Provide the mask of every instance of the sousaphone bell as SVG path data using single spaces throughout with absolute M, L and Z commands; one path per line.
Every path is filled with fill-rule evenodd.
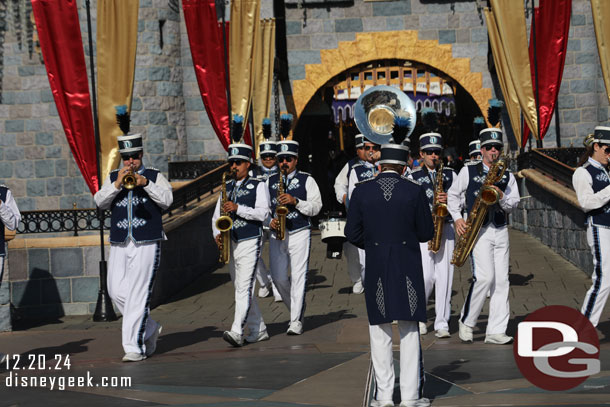
M 354 105 L 354 119 L 357 127 L 367 140 L 380 145 L 386 144 L 391 140 L 394 120 L 397 115 L 407 116 L 410 119 L 412 124 L 405 140 L 409 138 L 415 127 L 417 118 L 415 104 L 404 92 L 397 88 L 385 85 L 379 85 L 370 88 L 360 95 Z

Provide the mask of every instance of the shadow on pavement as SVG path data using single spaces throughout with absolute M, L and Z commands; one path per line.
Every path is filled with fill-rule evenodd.
M 531 273 L 526 276 L 520 274 L 510 273 L 509 276 L 509 281 L 511 286 L 524 286 L 528 285 L 530 280 L 534 279 L 534 275 Z
M 204 274 L 177 294 L 162 304 L 168 304 L 200 294 L 204 292 L 210 291 L 230 281 L 230 275 L 227 273 L 221 273 L 219 268 L 213 272 Z
M 333 312 L 326 314 L 309 316 L 305 316 L 303 323 L 304 331 L 312 330 L 325 325 L 330 324 L 343 319 L 348 319 L 357 318 L 357 316 L 349 313 L 345 310 Z M 284 334 L 288 328 L 288 321 L 281 322 L 276 322 L 267 324 L 267 330 L 270 336 Z
M 222 337 L 223 332 L 214 326 L 205 326 L 191 331 L 177 332 L 169 334 L 162 334 L 159 338 L 156 350 L 156 354 L 160 354 L 172 351 L 176 349 L 182 348 L 214 338 Z

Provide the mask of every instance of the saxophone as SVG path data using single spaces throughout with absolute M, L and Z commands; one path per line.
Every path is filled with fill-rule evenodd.
M 436 179 L 432 213 L 434 222 L 434 236 L 428 243 L 428 249 L 434 253 L 438 252 L 440 248 L 445 220 L 445 218 L 448 214 L 448 208 L 446 203 L 439 203 L 439 194 L 444 192 L 443 187 L 443 169 L 444 165 L 442 159 L 437 167 Z
M 230 215 L 224 211 L 223 206 L 228 200 L 226 181 L 227 176 L 230 178 L 235 178 L 236 170 L 224 172 L 222 176 L 221 198 L 220 211 L 220 217 L 216 220 L 215 225 L 221 234 L 219 249 L 220 253 L 219 258 L 219 263 L 228 264 L 230 257 L 230 232 L 233 226 L 233 221 Z
M 279 196 L 285 193 L 284 177 L 287 176 L 286 170 L 279 172 L 277 192 L 276 198 L 278 202 L 275 211 L 275 216 L 278 221 L 278 228 L 276 232 L 276 238 L 279 240 L 285 240 L 286 217 L 289 212 L 287 207 L 279 204 Z
M 470 254 L 473 248 L 488 211 L 489 207 L 497 203 L 501 195 L 491 186 L 501 180 L 508 165 L 506 156 L 502 156 L 492 164 L 467 219 L 465 232 L 459 237 L 455 245 L 451 263 L 459 267 L 463 265 Z

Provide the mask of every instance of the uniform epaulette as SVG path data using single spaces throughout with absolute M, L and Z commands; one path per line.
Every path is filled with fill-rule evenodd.
M 418 169 L 413 169 L 411 172 L 411 174 L 414 174 L 418 172 L 423 171 L 423 168 L 421 167 L 416 168 Z
M 355 184 L 357 186 L 371 181 L 375 180 L 375 178 L 371 178 L 369 179 L 365 179 L 367 180 L 360 181 Z
M 476 165 L 480 163 L 482 161 L 480 160 L 473 160 L 475 161 L 465 162 L 464 165 L 469 166 Z
M 409 181 L 417 185 L 421 186 L 422 184 L 419 182 L 413 179 L 405 177 L 402 178 L 407 179 L 405 180 Z
M 362 163 L 358 163 L 358 162 L 354 164 L 351 168 L 353 169 L 357 167 L 365 165 Z
M 160 170 L 154 167 L 146 167 L 146 169 L 153 170 L 160 172 Z
M 585 168 L 591 165 L 592 164 L 588 161 L 586 162 L 581 166 L 584 168 Z
M 305 175 L 311 176 L 311 174 L 307 172 L 303 171 L 298 170 L 300 171 L 298 172 Z
M 7 188 L 9 187 L 4 184 L 0 184 L 0 188 L 2 188 L 3 187 L 9 189 Z

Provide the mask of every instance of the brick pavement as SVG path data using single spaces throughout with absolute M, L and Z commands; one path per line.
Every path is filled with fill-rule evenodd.
M 109 323 L 95 323 L 84 317 L 66 317 L 52 323 L 29 321 L 28 329 L 0 335 L 0 349 L 11 354 L 71 354 L 73 369 L 62 374 L 78 374 L 88 370 L 97 375 L 130 376 L 133 382 L 129 389 L 70 389 L 64 392 L 35 389 L 2 389 L 3 397 L 12 405 L 38 405 L 35 400 L 45 396 L 49 406 L 87 403 L 91 407 L 113 404 L 121 406 L 173 405 L 206 406 L 295 406 L 299 405 L 342 406 L 362 406 L 369 360 L 367 323 L 363 295 L 352 295 L 344 261 L 325 259 L 325 249 L 316 233 L 312 239 L 312 251 L 308 284 L 305 334 L 295 337 L 286 336 L 288 313 L 282 303 L 275 303 L 272 297 L 259 300 L 272 340 L 238 349 L 228 348 L 221 338 L 222 331 L 229 328 L 233 317 L 233 292 L 226 268 L 205 276 L 171 301 L 152 311 L 152 316 L 164 325 L 156 356 L 137 364 L 121 364 L 120 321 Z M 511 347 L 482 344 L 487 308 L 482 311 L 474 345 L 462 344 L 457 337 L 457 314 L 467 291 L 470 273 L 467 266 L 455 272 L 450 339 L 438 340 L 431 333 L 422 337 L 427 376 L 426 395 L 434 399 L 434 405 L 555 405 L 566 402 L 575 405 L 599 405 L 608 400 L 607 372 L 604 363 L 610 356 L 610 314 L 607 306 L 600 325 L 600 337 L 602 341 L 602 373 L 587 381 L 592 388 L 581 387 L 570 393 L 541 393 L 524 379 L 515 366 Z M 516 323 L 532 311 L 545 305 L 560 304 L 578 307 L 590 282 L 586 275 L 533 238 L 520 232 L 511 231 L 511 320 L 508 333 L 514 333 Z M 1 386 L 9 373 L 0 373 Z M 429 304 L 429 317 L 434 308 Z

